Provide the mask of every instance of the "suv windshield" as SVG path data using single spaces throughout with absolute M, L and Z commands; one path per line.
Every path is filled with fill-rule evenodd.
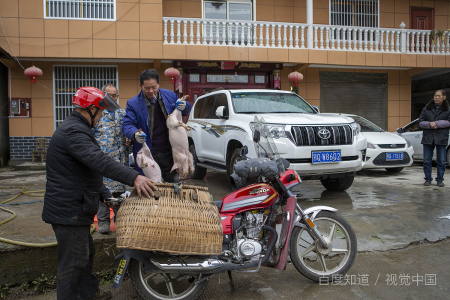
M 361 126 L 361 132 L 384 132 L 384 130 L 373 123 L 361 117 L 357 116 L 351 116 L 355 121 L 355 122 Z
M 277 92 L 232 92 L 231 95 L 234 109 L 236 113 L 317 113 L 300 97 L 294 94 L 281 93 Z

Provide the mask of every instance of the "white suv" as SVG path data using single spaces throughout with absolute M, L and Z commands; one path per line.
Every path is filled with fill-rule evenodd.
M 264 90 L 251 89 L 247 90 L 219 90 L 203 95 L 197 99 L 191 111 L 187 125 L 193 129 L 188 132 L 190 150 L 194 158 L 195 169 L 192 179 L 203 179 L 206 174 L 207 168 L 225 171 L 230 175 L 233 171 L 234 165 L 240 158 L 240 149 L 245 145 L 249 148 L 248 158 L 256 157 L 255 149 L 252 137 L 252 123 L 255 116 L 264 117 L 265 121 L 271 126 L 272 136 L 281 155 L 291 163 L 290 168 L 298 172 L 303 180 L 314 179 L 320 179 L 324 187 L 329 190 L 345 190 L 352 185 L 356 171 L 362 170 L 367 145 L 365 137 L 360 134 L 360 127 L 349 117 L 333 114 L 325 114 L 319 113 L 303 99 L 294 93 L 276 90 Z

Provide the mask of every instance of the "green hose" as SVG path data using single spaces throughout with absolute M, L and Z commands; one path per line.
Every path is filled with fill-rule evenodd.
M 2 202 L 0 204 L 4 204 L 14 200 L 22 195 L 27 195 L 33 197 L 43 197 L 46 190 L 30 191 L 27 192 L 28 188 L 24 186 L 21 187 L 13 186 L 12 185 L 7 187 L 0 187 L 0 189 L 7 189 L 9 188 L 22 189 L 18 194 L 13 197 Z M 23 246 L 43 248 L 44 247 L 52 247 L 57 245 L 57 242 L 45 243 L 28 243 L 17 241 L 7 239 L 0 237 L 0 242 Z M 17 215 L 14 211 L 5 208 L 0 205 L 0 209 L 4 211 L 13 215 L 13 216 L 6 220 L 0 222 L 0 226 L 5 224 L 15 219 Z M 95 225 L 91 223 L 91 228 L 90 233 L 92 234 L 95 230 Z

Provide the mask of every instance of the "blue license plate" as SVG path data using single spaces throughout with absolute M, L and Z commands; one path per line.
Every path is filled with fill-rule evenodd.
M 403 153 L 386 153 L 386 161 L 392 161 L 399 160 L 403 160 Z
M 341 152 L 342 151 L 339 150 L 335 151 L 326 151 L 316 152 L 312 152 L 312 162 L 313 164 L 330 163 L 337 163 L 341 161 Z

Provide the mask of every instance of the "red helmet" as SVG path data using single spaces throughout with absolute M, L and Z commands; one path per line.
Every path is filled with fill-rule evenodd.
M 93 105 L 101 109 L 105 109 L 109 111 L 113 111 L 118 110 L 119 106 L 107 93 L 105 94 L 100 90 L 94 87 L 82 87 L 77 90 L 74 96 L 72 103 L 80 106 L 86 108 Z

